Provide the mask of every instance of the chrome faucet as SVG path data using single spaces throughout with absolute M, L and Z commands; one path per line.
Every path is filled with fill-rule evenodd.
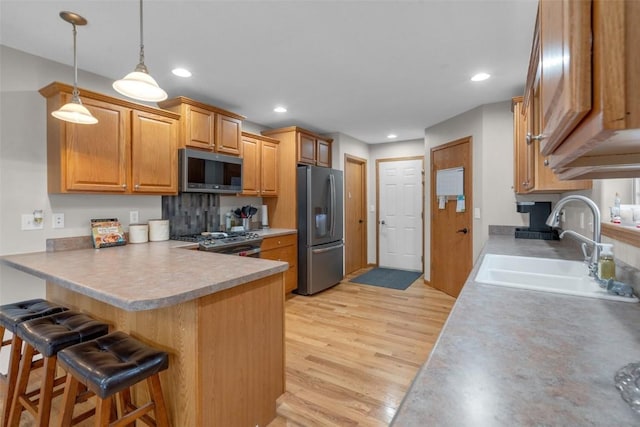
M 563 236 L 568 235 L 582 241 L 582 250 L 585 257 L 585 262 L 588 264 L 590 275 L 597 279 L 597 273 L 601 239 L 601 217 L 599 208 L 592 200 L 584 196 L 578 195 L 570 195 L 559 200 L 546 221 L 546 224 L 551 227 L 558 227 L 560 223 L 560 212 L 566 203 L 574 201 L 582 201 L 591 209 L 593 217 L 593 239 L 589 239 L 574 231 L 570 230 L 563 231 L 559 237 L 563 239 Z M 587 253 L 586 244 L 592 245 L 593 249 L 590 255 Z

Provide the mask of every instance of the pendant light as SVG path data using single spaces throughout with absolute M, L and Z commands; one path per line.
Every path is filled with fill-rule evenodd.
M 139 62 L 134 71 L 126 75 L 123 79 L 113 82 L 113 88 L 122 95 L 138 100 L 150 102 L 158 102 L 167 99 L 167 94 L 149 74 L 147 68 L 144 63 L 143 24 L 143 2 L 140 0 L 140 53 Z
M 71 102 L 64 105 L 59 109 L 51 113 L 55 118 L 66 121 L 79 124 L 94 124 L 99 121 L 91 114 L 87 108 L 83 106 L 79 97 L 79 91 L 77 85 L 77 57 L 76 36 L 77 34 L 76 25 L 82 26 L 87 24 L 87 20 L 81 16 L 75 13 L 66 11 L 62 11 L 59 16 L 64 20 L 72 24 L 73 30 L 74 75 L 74 83 Z

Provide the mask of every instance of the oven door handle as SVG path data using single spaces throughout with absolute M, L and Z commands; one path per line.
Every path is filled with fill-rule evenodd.
M 261 248 L 259 247 L 256 248 L 245 250 L 240 251 L 236 253 L 234 255 L 247 256 L 258 254 L 261 252 Z

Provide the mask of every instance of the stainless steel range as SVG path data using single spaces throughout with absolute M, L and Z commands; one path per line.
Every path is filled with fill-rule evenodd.
M 260 248 L 263 238 L 256 233 L 246 232 L 236 232 L 232 233 L 216 232 L 207 232 L 205 233 L 188 235 L 175 237 L 174 239 L 184 241 L 198 243 L 198 250 L 241 256 L 260 257 Z

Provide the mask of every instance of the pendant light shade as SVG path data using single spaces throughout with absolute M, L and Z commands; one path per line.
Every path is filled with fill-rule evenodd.
M 51 113 L 54 118 L 78 124 L 94 124 L 99 121 L 91 114 L 87 108 L 82 105 L 79 95 L 79 91 L 77 85 L 77 59 L 76 36 L 77 35 L 76 26 L 78 25 L 82 26 L 87 24 L 87 20 L 81 16 L 72 12 L 62 11 L 59 16 L 64 20 L 72 24 L 73 31 L 74 72 L 74 84 L 71 102 L 64 105 L 59 109 Z
M 95 124 L 99 121 L 93 116 L 91 114 L 87 108 L 83 106 L 80 102 L 76 102 L 72 100 L 72 102 L 65 104 L 59 109 L 51 113 L 54 118 L 78 124 Z
M 144 63 L 143 25 L 143 7 L 142 0 L 140 0 L 140 55 L 139 62 L 134 71 L 128 74 L 122 79 L 118 80 L 113 83 L 113 88 L 118 92 L 123 95 L 133 99 L 150 102 L 158 102 L 167 99 L 167 93 L 162 89 L 148 72 L 146 65 Z

